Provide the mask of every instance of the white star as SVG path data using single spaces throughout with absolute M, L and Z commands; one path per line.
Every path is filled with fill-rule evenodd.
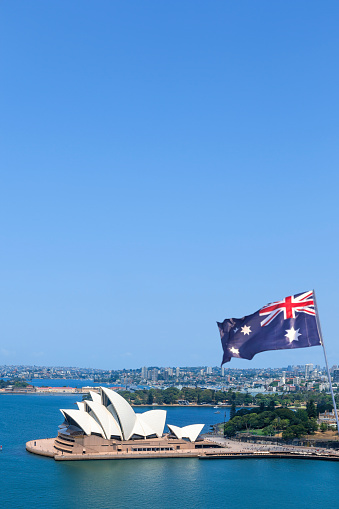
M 245 326 L 241 328 L 241 332 L 245 335 L 249 335 L 252 332 L 250 326 L 245 325 Z
M 237 327 L 234 329 L 234 333 L 236 333 L 239 329 Z
M 287 334 L 285 336 L 288 340 L 290 344 L 294 341 L 298 341 L 298 337 L 302 334 L 299 334 L 299 331 L 300 329 L 295 330 L 293 326 L 290 328 L 292 329 L 286 330 Z
M 229 350 L 230 352 L 234 354 L 238 354 L 239 356 L 239 349 L 234 348 L 236 347 L 231 347 Z

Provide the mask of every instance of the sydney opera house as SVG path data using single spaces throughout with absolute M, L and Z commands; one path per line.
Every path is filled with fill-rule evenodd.
M 61 409 L 65 421 L 59 428 L 58 436 L 53 439 L 37 440 L 26 443 L 26 447 L 28 451 L 47 456 L 53 457 L 57 460 L 76 459 L 99 459 L 162 456 L 197 456 L 205 448 L 217 447 L 217 445 L 203 439 L 199 436 L 205 424 L 194 424 L 183 427 L 167 424 L 169 432 L 164 433 L 166 418 L 166 410 L 155 409 L 141 413 L 136 413 L 126 400 L 113 390 L 101 387 L 99 393 L 90 392 L 90 399 L 77 403 L 77 409 Z

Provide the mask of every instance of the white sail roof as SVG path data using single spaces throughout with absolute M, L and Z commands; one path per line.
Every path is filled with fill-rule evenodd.
M 131 436 L 136 435 L 138 435 L 142 437 L 147 437 L 156 434 L 153 428 L 146 423 L 142 418 L 142 414 L 136 414 L 137 419 L 134 427 Z
M 134 411 L 127 401 L 115 391 L 102 387 L 101 390 L 107 397 L 111 403 L 114 410 L 114 414 L 111 409 L 109 405 L 108 408 L 111 412 L 114 418 L 116 414 L 121 430 L 122 428 L 123 436 L 124 440 L 128 440 L 132 436 L 134 427 L 136 423 L 136 415 Z
M 154 432 L 159 439 L 163 434 L 166 418 L 167 411 L 163 410 L 151 410 L 143 413 L 136 415 L 141 417 L 143 422 L 144 422 L 153 428 Z
M 82 429 L 86 433 L 84 434 L 90 435 L 94 433 L 98 434 L 105 438 L 104 432 L 100 425 L 96 421 L 93 417 L 91 417 L 88 413 L 81 410 L 77 410 L 69 409 L 71 410 L 63 409 L 61 411 L 67 421 L 68 415 L 76 423 L 78 427 Z
M 79 410 L 61 410 L 66 420 L 75 422 L 78 427 L 87 435 L 96 434 L 100 435 L 104 438 L 118 437 L 122 440 L 129 440 L 134 434 L 145 438 L 155 435 L 160 438 L 163 434 L 166 418 L 166 411 L 158 409 L 136 414 L 127 401 L 116 392 L 107 388 L 101 387 L 101 394 L 91 391 L 90 393 L 92 400 L 87 400 L 77 403 Z M 173 425 L 167 425 L 172 432 L 178 439 L 187 438 L 194 442 L 203 428 L 204 424 L 196 424 L 181 428 Z
M 195 442 L 198 436 L 202 430 L 204 426 L 204 424 L 199 424 L 189 425 L 184 427 L 180 427 L 168 424 L 168 427 L 173 434 L 179 439 L 188 438 L 191 442 Z
M 89 391 L 89 393 L 91 397 L 93 402 L 101 403 L 101 395 L 96 392 L 92 391 Z
M 113 416 L 106 407 L 99 402 L 95 401 L 86 400 L 86 406 L 90 408 L 90 413 L 93 412 L 93 416 L 104 431 L 105 438 L 109 439 L 113 436 L 122 438 L 122 432 L 118 423 Z

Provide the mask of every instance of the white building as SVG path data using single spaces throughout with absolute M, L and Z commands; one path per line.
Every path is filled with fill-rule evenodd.
M 62 409 L 61 411 L 65 419 L 64 423 L 60 428 L 61 433 L 75 433 L 79 432 L 89 436 L 96 435 L 105 439 L 115 439 L 123 441 L 143 439 L 160 438 L 163 436 L 166 418 L 166 410 L 152 410 L 141 413 L 135 413 L 133 409 L 126 400 L 113 390 L 101 386 L 99 394 L 90 390 L 91 399 L 77 402 L 78 409 Z M 171 425 L 167 425 L 171 432 L 178 438 L 188 438 L 191 442 L 195 441 L 205 424 L 197 424 L 181 428 Z

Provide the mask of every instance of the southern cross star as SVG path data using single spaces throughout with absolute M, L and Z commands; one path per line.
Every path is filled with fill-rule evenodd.
M 293 326 L 290 328 L 292 329 L 286 330 L 287 334 L 285 336 L 288 340 L 290 344 L 294 341 L 298 341 L 298 337 L 302 335 L 299 332 L 300 329 L 295 330 Z
M 232 347 L 228 350 L 232 353 L 235 354 L 239 354 L 239 349 L 234 348 L 236 347 Z
M 234 333 L 236 333 L 239 329 L 237 327 L 234 329 Z
M 248 335 L 252 332 L 250 326 L 245 325 L 245 327 L 244 325 L 241 329 L 241 331 L 244 335 Z

